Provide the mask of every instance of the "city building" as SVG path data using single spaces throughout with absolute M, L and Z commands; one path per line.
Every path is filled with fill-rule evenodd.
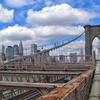
M 19 46 L 18 45 L 14 45 L 13 47 L 14 51 L 14 57 L 18 56 L 19 54 Z
M 79 62 L 83 62 L 84 60 L 84 52 L 82 48 L 80 50 L 80 58 Z
M 23 46 L 22 41 L 20 41 L 19 46 L 19 55 L 22 56 L 23 56 Z
M 14 58 L 14 50 L 12 46 L 8 46 L 6 49 L 6 57 L 8 61 Z
M 37 53 L 38 49 L 37 51 L 37 44 L 31 44 L 31 54 L 33 54 Z
M 63 55 L 59 55 L 59 61 L 61 62 L 65 62 L 65 56 Z
M 72 63 L 76 63 L 77 61 L 77 53 L 70 53 L 70 62 Z
M 5 53 L 5 47 L 6 46 L 2 45 L 2 49 L 1 56 L 2 61 L 6 60 Z

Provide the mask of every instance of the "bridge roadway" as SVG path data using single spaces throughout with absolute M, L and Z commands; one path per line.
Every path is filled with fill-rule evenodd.
M 95 73 L 93 81 L 93 83 L 91 91 L 89 98 L 89 100 L 100 100 L 100 61 L 97 61 L 97 64 Z

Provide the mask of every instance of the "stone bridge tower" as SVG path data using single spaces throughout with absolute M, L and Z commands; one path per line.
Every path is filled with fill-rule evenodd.
M 96 38 L 100 39 L 100 25 L 86 25 L 85 27 L 84 25 L 85 31 L 85 54 L 87 55 L 91 55 L 92 57 L 92 43 L 95 37 L 98 37 Z

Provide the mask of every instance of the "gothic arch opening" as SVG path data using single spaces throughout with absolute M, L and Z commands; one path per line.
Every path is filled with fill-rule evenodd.
M 92 42 L 92 53 L 95 52 L 96 60 L 100 60 L 100 41 L 98 37 L 95 37 Z
M 97 37 L 100 39 L 100 25 L 87 25 L 83 28 L 85 28 L 85 50 L 86 60 L 89 60 L 89 57 L 86 56 L 90 55 L 92 58 L 92 43 L 96 36 Z

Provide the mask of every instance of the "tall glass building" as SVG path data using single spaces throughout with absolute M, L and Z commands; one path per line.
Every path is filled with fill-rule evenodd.
M 14 50 L 12 46 L 8 46 L 6 49 L 6 57 L 8 61 L 14 58 Z

